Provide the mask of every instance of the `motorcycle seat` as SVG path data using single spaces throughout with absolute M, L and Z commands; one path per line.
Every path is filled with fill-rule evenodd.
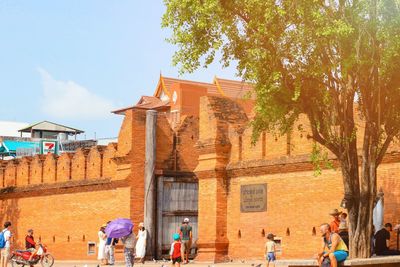
M 27 250 L 16 250 L 16 252 L 22 253 L 27 252 L 31 252 Z

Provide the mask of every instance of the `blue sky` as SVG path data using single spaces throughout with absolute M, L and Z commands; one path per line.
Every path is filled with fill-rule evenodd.
M 32 123 L 43 120 L 48 120 L 85 130 L 87 138 L 93 138 L 95 131 L 97 137 L 117 137 L 122 117 L 110 113 L 109 111 L 136 103 L 141 95 L 151 95 L 154 91 L 160 72 L 165 76 L 178 77 L 178 68 L 171 65 L 172 55 L 177 48 L 169 44 L 164 39 L 170 35 L 170 30 L 161 29 L 161 17 L 165 9 L 162 0 L 141 1 L 137 0 L 124 1 L 82 0 L 41 0 L 37 1 L 4 0 L 0 2 L 0 87 L 1 93 L 0 120 Z M 180 78 L 211 82 L 214 76 L 229 78 L 235 78 L 234 69 L 222 69 L 220 64 L 216 63 L 206 69 L 201 69 L 192 74 L 184 75 Z

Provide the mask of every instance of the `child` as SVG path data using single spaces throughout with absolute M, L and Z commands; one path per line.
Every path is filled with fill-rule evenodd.
M 274 263 L 276 259 L 276 248 L 274 240 L 274 235 L 270 233 L 270 234 L 267 235 L 267 240 L 268 240 L 265 245 L 265 255 L 267 262 L 267 267 L 268 267 L 270 262 L 272 261 Z
M 172 266 L 179 267 L 180 267 L 180 263 L 182 262 L 181 247 L 180 236 L 178 233 L 174 233 L 173 236 L 174 241 L 171 245 L 170 256 L 171 261 L 172 259 Z
M 347 214 L 343 212 L 343 213 L 340 214 L 340 222 L 345 224 L 347 228 Z

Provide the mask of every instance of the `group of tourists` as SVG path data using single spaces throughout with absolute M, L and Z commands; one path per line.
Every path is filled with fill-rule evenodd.
M 172 262 L 172 266 L 179 267 L 181 263 L 185 264 L 189 264 L 189 258 L 192 242 L 192 228 L 189 224 L 190 221 L 189 218 L 185 218 L 183 221 L 178 233 L 174 233 L 172 237 L 173 239 L 170 250 L 170 259 Z
M 347 259 L 349 252 L 349 235 L 347 219 L 347 214 L 336 209 L 334 209 L 329 214 L 333 219 L 330 224 L 324 223 L 320 225 L 320 231 L 322 238 L 321 248 L 317 255 L 317 260 L 320 267 L 337 267 L 339 263 L 343 262 Z M 376 233 L 374 228 L 371 239 L 372 255 L 382 256 L 389 255 L 400 255 L 400 251 L 396 250 L 390 248 L 390 233 L 392 230 L 392 226 L 390 223 L 386 223 L 384 228 L 378 230 Z M 267 241 L 265 245 L 265 252 L 264 256 L 267 262 L 266 266 L 269 267 L 270 263 L 274 263 L 276 259 L 276 245 L 274 241 L 274 235 L 271 233 L 267 235 Z
M 98 252 L 98 259 L 101 265 L 114 265 L 115 261 L 115 247 L 120 240 L 124 248 L 125 263 L 126 267 L 131 267 L 134 265 L 135 257 L 141 263 L 145 262 L 147 234 L 143 222 L 140 223 L 138 231 L 136 236 L 133 230 L 127 235 L 120 238 L 107 237 L 106 231 L 107 225 L 111 222 L 108 222 L 100 227 L 98 234 L 99 239 Z M 173 266 L 180 266 L 181 263 L 185 264 L 189 263 L 189 258 L 192 242 L 192 226 L 189 225 L 190 221 L 189 218 L 185 218 L 182 223 L 179 229 L 179 233 L 174 233 L 172 237 L 173 241 L 171 245 L 170 254 L 170 259 L 172 262 Z
M 101 226 L 98 235 L 99 239 L 98 252 L 98 259 L 101 265 L 114 265 L 115 261 L 115 247 L 120 240 L 124 247 L 124 254 L 126 266 L 129 267 L 133 266 L 135 258 L 138 258 L 141 263 L 144 263 L 145 259 L 146 249 L 147 232 L 144 226 L 143 222 L 139 223 L 139 228 L 136 236 L 133 230 L 127 235 L 121 238 L 117 238 L 107 237 L 105 230 L 107 226 L 110 222 L 108 222 Z
M 4 229 L 0 233 L 0 246 L 1 254 L 0 267 L 7 267 L 9 261 L 10 255 L 11 240 L 12 235 L 11 228 L 12 223 L 8 221 L 4 223 Z M 36 255 L 41 256 L 41 261 L 43 260 L 42 255 L 43 255 L 43 251 L 40 246 L 40 239 L 37 243 L 34 238 L 34 229 L 28 229 L 25 238 L 25 250 L 31 252 L 27 262 L 31 262 Z
M 349 248 L 349 234 L 347 225 L 347 214 L 336 209 L 335 209 L 329 213 L 333 217 L 333 221 L 329 224 L 325 223 L 320 226 L 320 231 L 323 238 L 322 247 L 317 257 L 319 266 L 326 267 L 337 267 L 339 263 L 345 261 L 348 256 Z M 374 227 L 372 227 L 371 246 L 371 254 L 379 256 L 394 255 L 400 255 L 400 251 L 392 249 L 390 249 L 390 233 L 392 230 L 392 226 L 390 223 L 386 223 L 384 228 L 379 229 L 376 233 Z

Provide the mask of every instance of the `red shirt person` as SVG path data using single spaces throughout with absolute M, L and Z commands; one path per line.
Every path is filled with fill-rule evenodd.
M 338 211 L 338 209 L 334 209 L 328 214 L 331 215 L 333 217 L 333 221 L 330 224 L 331 233 L 332 232 L 337 233 L 339 232 L 340 218 L 339 217 L 342 212 Z
M 28 234 L 25 239 L 25 244 L 26 250 L 30 251 L 31 253 L 30 257 L 29 257 L 28 261 L 31 261 L 36 254 L 37 253 L 36 246 L 36 242 L 34 240 L 33 233 L 33 229 L 29 229 L 28 232 Z M 34 265 L 30 265 L 31 267 Z
M 32 250 L 32 249 L 34 250 L 36 246 L 36 241 L 35 243 L 33 235 L 33 231 L 34 230 L 30 229 L 28 230 L 28 234 L 25 239 L 25 246 L 26 250 Z

